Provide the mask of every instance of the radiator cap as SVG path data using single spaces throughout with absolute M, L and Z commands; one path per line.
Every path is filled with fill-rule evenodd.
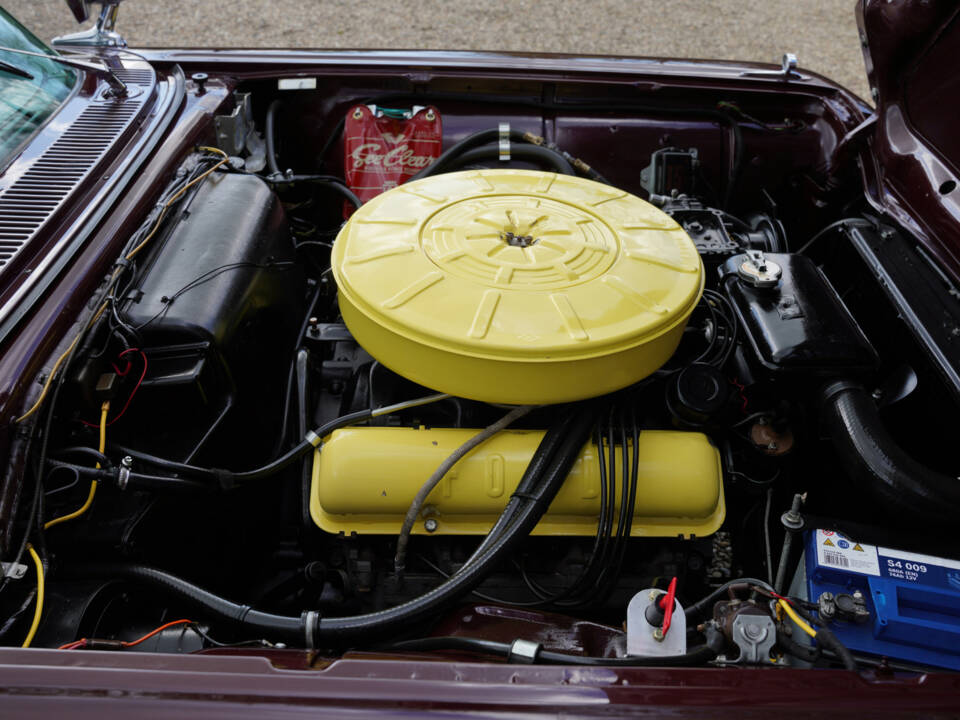
M 490 169 L 441 174 L 396 187 L 367 202 L 348 220 L 334 244 L 332 263 L 342 317 L 358 342 L 383 365 L 422 385 L 459 396 L 489 402 L 515 404 L 557 403 L 601 395 L 628 386 L 655 371 L 672 355 L 703 289 L 703 267 L 692 240 L 670 217 L 642 199 L 611 186 L 572 176 L 533 171 Z

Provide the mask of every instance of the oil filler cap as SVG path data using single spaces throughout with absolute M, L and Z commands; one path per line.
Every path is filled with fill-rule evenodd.
M 612 187 L 582 178 L 535 171 L 492 169 L 441 174 L 396 187 L 372 199 L 354 213 L 337 238 L 331 259 L 342 316 L 356 340 L 383 365 L 422 385 L 459 396 L 489 402 L 520 404 L 558 403 L 600 395 L 628 386 L 655 371 L 672 355 L 703 289 L 703 267 L 692 240 L 670 217 L 642 199 Z

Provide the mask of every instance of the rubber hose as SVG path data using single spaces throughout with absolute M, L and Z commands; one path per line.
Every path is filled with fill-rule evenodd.
M 124 488 L 128 486 L 134 489 L 183 491 L 192 492 L 209 492 L 216 488 L 210 484 L 188 479 L 129 472 L 126 476 Z M 50 459 L 46 465 L 55 468 L 65 468 L 77 473 L 79 476 L 88 477 L 96 481 L 117 484 L 120 477 L 120 470 L 111 467 L 99 468 L 86 466 Z
M 120 445 L 110 444 L 110 450 L 122 455 L 131 457 L 152 466 L 159 468 L 203 478 L 216 479 L 216 473 L 209 469 L 173 461 L 159 457 Z
M 543 472 L 554 456 L 564 438 L 559 434 L 547 433 L 542 439 L 527 466 L 521 479 L 504 509 L 492 527 L 458 573 L 479 558 L 513 521 L 517 511 L 522 504 L 526 502 Z
M 201 493 L 209 493 L 216 488 L 208 483 L 204 483 L 193 480 L 131 472 L 126 479 L 130 489 Z
M 564 441 L 552 462 L 548 465 L 531 501 L 519 511 L 515 520 L 486 552 L 440 585 L 417 598 L 390 609 L 357 616 L 321 619 L 318 625 L 317 644 L 327 644 L 371 634 L 391 632 L 435 614 L 448 604 L 477 587 L 490 572 L 536 525 L 559 490 L 589 437 L 597 415 L 595 403 L 576 406 L 549 430 L 545 438 L 558 433 L 564 437 Z
M 717 588 L 707 596 L 684 609 L 685 615 L 689 620 L 694 619 L 706 610 L 712 612 L 712 603 L 728 593 L 731 588 L 743 589 L 747 589 L 751 584 L 765 589 L 769 591 L 774 590 L 766 581 L 748 577 L 743 577 L 730 580 Z
M 316 175 L 312 174 L 296 175 L 286 175 L 272 176 L 265 178 L 268 182 L 276 184 L 288 184 L 300 182 L 311 182 L 333 190 L 350 202 L 354 207 L 359 208 L 364 202 L 340 179 L 334 176 L 326 175 Z
M 799 643 L 782 631 L 778 631 L 776 635 L 777 639 L 777 645 L 786 653 L 794 656 L 805 662 L 813 663 L 820 659 L 821 655 L 819 649 Z
M 149 586 L 197 606 L 211 616 L 237 624 L 256 635 L 290 643 L 298 647 L 302 646 L 305 638 L 305 614 L 299 617 L 281 616 L 254 610 L 249 606 L 229 601 L 173 575 L 158 569 L 131 563 L 112 564 L 78 567 L 72 574 L 104 576 L 121 579 Z
M 819 646 L 834 653 L 847 670 L 857 671 L 857 664 L 851 652 L 839 640 L 835 635 L 832 630 L 826 627 L 822 627 L 817 630 L 815 639 Z
M 695 647 L 685 654 L 670 656 L 643 656 L 601 657 L 576 655 L 548 650 L 539 650 L 534 659 L 534 663 L 541 664 L 568 665 L 583 665 L 617 667 L 675 667 L 703 665 L 715 659 L 722 645 L 722 635 L 717 631 L 707 631 L 707 644 Z M 512 644 L 475 638 L 456 636 L 447 636 L 410 640 L 391 644 L 387 649 L 393 651 L 463 651 L 476 652 L 510 658 L 512 654 Z
M 110 468 L 114 465 L 107 456 L 90 447 L 82 446 L 73 446 L 71 447 L 58 448 L 56 451 L 57 456 L 76 454 L 83 455 L 99 463 L 105 468 Z
M 437 158 L 433 163 L 422 169 L 410 178 L 407 182 L 418 180 L 433 175 L 445 172 L 453 159 L 474 148 L 499 141 L 500 133 L 498 127 L 473 133 L 455 144 Z M 519 143 L 528 144 L 524 138 L 524 133 L 516 130 L 509 130 L 509 136 L 511 143 Z
M 548 148 L 527 143 L 521 144 L 512 144 L 510 150 L 510 160 L 534 161 L 551 168 L 558 173 L 568 175 L 575 175 L 573 167 L 562 155 Z M 500 150 L 498 145 L 490 145 L 470 150 L 451 160 L 446 169 L 452 170 L 476 163 L 494 160 L 499 161 Z
M 960 480 L 929 468 L 908 455 L 885 430 L 873 398 L 863 386 L 853 382 L 839 381 L 828 386 L 823 393 L 822 423 L 829 436 L 845 470 L 863 491 L 871 494 L 897 516 L 910 515 L 918 522 L 942 521 L 953 522 L 960 507 Z
M 447 474 L 457 463 L 476 448 L 520 418 L 529 413 L 535 406 L 529 405 L 515 407 L 498 420 L 474 435 L 453 451 L 437 468 L 418 491 L 407 511 L 397 541 L 395 557 L 395 572 L 398 578 L 402 577 L 405 568 L 406 550 L 413 527 L 428 497 Z
M 266 114 L 265 127 L 266 157 L 267 164 L 271 174 L 278 175 L 282 174 L 279 168 L 276 157 L 275 148 L 275 116 L 277 109 L 280 104 L 280 100 L 274 100 L 269 106 Z

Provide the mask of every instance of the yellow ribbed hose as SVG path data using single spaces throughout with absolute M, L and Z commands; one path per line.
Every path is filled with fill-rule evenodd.
M 86 500 L 82 506 L 73 512 L 51 520 L 44 524 L 44 531 L 54 526 L 74 519 L 84 514 L 91 507 L 96 494 L 98 484 L 98 480 L 92 480 L 88 496 Z M 109 401 L 105 401 L 101 407 L 99 445 L 98 449 L 101 454 L 105 452 L 107 418 L 110 405 Z M 100 468 L 100 463 L 97 463 L 95 467 Z
M 33 619 L 27 635 L 21 647 L 25 648 L 30 647 L 40 623 L 43 608 L 45 583 L 43 565 L 39 556 L 32 545 L 28 544 L 27 549 L 35 565 L 37 576 L 37 588 L 36 605 Z

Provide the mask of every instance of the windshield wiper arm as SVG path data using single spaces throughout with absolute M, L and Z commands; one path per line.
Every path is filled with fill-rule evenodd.
M 69 67 L 81 70 L 90 73 L 107 82 L 111 86 L 107 93 L 111 97 L 123 98 L 127 96 L 128 92 L 126 85 L 108 67 L 66 57 L 6 47 L 0 47 L 0 51 L 41 58 Z M 16 74 L 24 74 L 33 80 L 33 76 L 20 69 L 1 61 L 5 69 L 13 67 Z
M 1 60 L 0 61 L 0 70 L 4 71 L 19 77 L 30 80 L 34 79 L 33 75 L 27 71 L 14 65 Z

